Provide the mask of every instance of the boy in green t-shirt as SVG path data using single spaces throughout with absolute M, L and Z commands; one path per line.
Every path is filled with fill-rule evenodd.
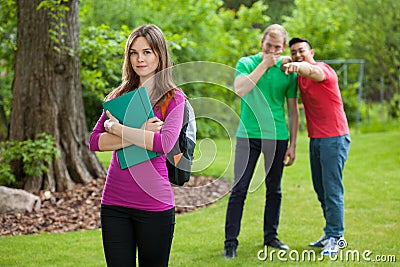
M 235 155 L 234 174 L 235 178 L 226 213 L 224 258 L 235 258 L 242 215 L 244 203 L 252 176 L 258 159 L 262 151 L 264 155 L 264 166 L 266 174 L 266 202 L 264 214 L 264 245 L 280 249 L 289 250 L 288 246 L 282 243 L 277 237 L 277 232 L 279 221 L 281 201 L 281 180 L 284 166 L 291 166 L 295 159 L 295 153 L 298 125 L 297 88 L 297 77 L 295 73 L 288 75 L 281 69 L 282 61 L 281 54 L 285 49 L 288 35 L 285 29 L 280 25 L 274 24 L 265 29 L 261 43 L 263 51 L 255 55 L 241 58 L 236 65 L 235 91 L 241 98 L 241 108 L 240 121 L 236 135 L 237 139 Z M 287 101 L 289 128 L 286 122 L 284 105 Z

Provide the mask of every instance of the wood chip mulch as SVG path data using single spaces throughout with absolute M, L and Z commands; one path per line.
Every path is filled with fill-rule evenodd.
M 89 184 L 83 185 L 79 184 L 72 190 L 64 192 L 40 192 L 40 197 L 42 202 L 40 210 L 23 213 L 10 213 L 0 214 L 0 236 L 35 234 L 44 232 L 51 233 L 59 233 L 71 231 L 100 229 L 100 203 L 104 183 L 104 179 L 96 179 Z M 175 210 L 177 214 L 188 212 L 207 206 L 217 201 L 228 193 L 231 187 L 231 182 L 224 179 L 216 179 L 209 177 L 200 176 L 198 177 L 192 177 L 188 183 L 181 187 L 174 187 L 176 206 Z

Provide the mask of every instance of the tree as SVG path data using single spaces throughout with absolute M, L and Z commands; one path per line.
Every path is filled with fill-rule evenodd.
M 18 23 L 17 40 L 17 50 L 15 58 L 15 75 L 13 85 L 13 96 L 9 136 L 11 140 L 21 140 L 34 139 L 37 134 L 43 132 L 54 136 L 59 155 L 49 167 L 49 172 L 41 177 L 26 177 L 20 165 L 15 168 L 17 179 L 27 191 L 37 191 L 41 189 L 47 189 L 61 191 L 72 188 L 75 182 L 88 183 L 92 178 L 105 177 L 105 171 L 95 154 L 88 151 L 88 131 L 85 121 L 84 110 L 79 73 L 79 57 L 77 52 L 79 43 L 79 25 L 78 18 L 79 0 L 51 0 L 47 1 L 33 0 L 17 0 L 17 19 Z M 40 4 L 42 8 L 38 8 Z
M 0 0 L 0 71 L 0 141 L 6 140 L 8 136 L 8 120 L 12 97 L 11 92 L 11 87 L 13 76 L 14 49 L 16 42 L 16 21 L 15 17 L 16 13 L 16 5 L 14 0 Z
M 290 37 L 304 37 L 310 40 L 311 43 L 315 45 L 316 57 L 317 60 L 332 59 L 346 59 L 351 58 L 351 47 L 353 38 L 355 34 L 353 29 L 354 27 L 354 13 L 346 3 L 347 0 L 336 0 L 338 1 L 324 0 L 317 1 L 311 0 L 295 0 L 296 9 L 294 9 L 291 16 L 285 16 L 283 26 L 288 30 Z
M 398 11 L 400 8 L 400 2 L 396 0 L 368 0 L 352 1 L 348 0 L 348 4 L 355 13 L 355 18 L 354 29 L 357 33 L 357 38 L 352 47 L 356 57 L 366 59 L 366 90 L 370 97 L 374 97 L 377 101 L 379 98 L 379 91 L 381 89 L 381 78 L 384 78 L 387 91 L 386 93 L 389 100 L 396 92 L 399 93 L 400 69 L 400 51 L 399 47 L 400 41 L 400 16 Z
M 269 6 L 265 13 L 265 15 L 270 16 L 270 23 L 276 23 L 281 24 L 283 21 L 282 17 L 290 14 L 294 7 L 295 9 L 294 0 L 266 0 L 262 1 L 264 5 Z M 259 0 L 224 0 L 224 7 L 232 9 L 238 10 L 241 5 L 246 5 L 244 6 L 250 7 Z M 263 28 L 269 25 L 262 25 Z

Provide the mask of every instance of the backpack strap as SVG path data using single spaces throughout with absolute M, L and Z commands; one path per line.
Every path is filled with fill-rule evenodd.
M 172 92 L 170 91 L 169 90 L 166 94 L 166 100 L 162 106 L 160 108 L 163 120 L 164 119 L 166 118 L 166 114 L 169 106 L 169 104 L 172 98 Z

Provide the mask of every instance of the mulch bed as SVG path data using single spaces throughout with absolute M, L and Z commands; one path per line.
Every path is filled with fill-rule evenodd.
M 53 233 L 60 233 L 70 231 L 100 229 L 100 203 L 104 183 L 104 179 L 96 179 L 89 184 L 83 185 L 79 184 L 72 190 L 64 192 L 40 192 L 40 197 L 42 202 L 40 210 L 27 213 L 12 213 L 0 214 L 0 236 L 35 234 L 44 232 Z M 221 198 L 228 193 L 231 187 L 231 182 L 224 179 L 216 179 L 209 177 L 200 176 L 198 177 L 192 177 L 189 182 L 182 187 L 174 187 L 176 206 L 175 210 L 177 214 L 188 212 L 210 205 Z

